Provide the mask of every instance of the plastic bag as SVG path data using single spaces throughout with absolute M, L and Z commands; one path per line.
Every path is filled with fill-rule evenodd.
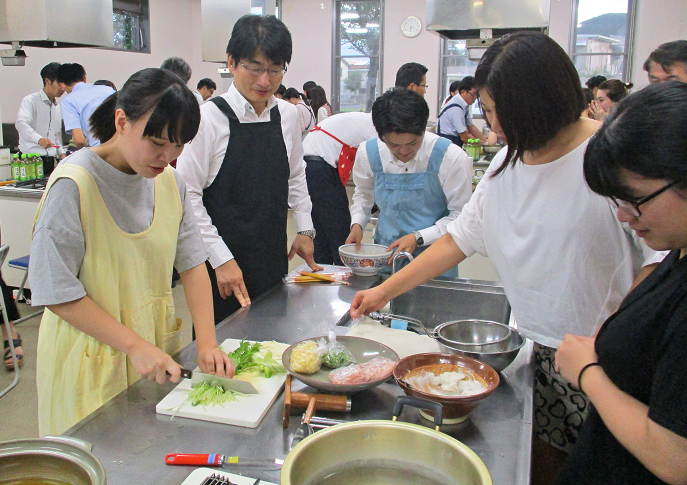
M 318 343 L 312 340 L 301 342 L 294 347 L 290 357 L 290 366 L 294 372 L 306 374 L 312 374 L 317 372 L 320 370 L 322 362 L 321 357 L 322 353 L 318 344 Z
M 329 343 L 325 347 L 322 357 L 322 364 L 327 367 L 334 369 L 355 363 L 356 362 L 350 351 L 336 339 L 336 335 L 333 329 L 329 329 L 328 332 Z
M 331 383 L 338 384 L 345 384 L 349 385 L 360 384 L 379 380 L 389 376 L 393 370 L 395 363 L 389 359 L 384 357 L 376 357 L 366 363 L 341 367 L 330 372 L 329 377 Z

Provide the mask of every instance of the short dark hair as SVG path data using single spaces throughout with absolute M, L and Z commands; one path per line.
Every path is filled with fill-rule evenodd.
M 600 75 L 590 77 L 585 84 L 588 88 L 592 90 L 596 87 L 597 88 L 604 82 L 608 79 L 604 76 Z
M 396 87 L 388 90 L 376 99 L 372 106 L 372 120 L 380 139 L 384 140 L 384 136 L 390 133 L 409 133 L 417 135 L 421 135 L 425 132 L 429 115 L 429 108 L 423 96 L 414 91 L 404 88 Z
M 205 87 L 205 88 L 212 89 L 217 89 L 216 83 L 211 79 L 209 78 L 204 78 L 199 81 L 197 85 L 197 89 L 199 90 Z
M 112 82 L 108 80 L 105 80 L 101 79 L 94 82 L 93 85 L 103 85 L 108 86 L 117 91 L 116 85 Z
M 684 189 L 687 184 L 687 120 L 687 84 L 675 80 L 664 83 L 656 83 L 630 95 L 619 103 L 604 122 L 601 128 L 590 140 L 584 156 L 584 176 L 591 190 L 603 196 L 630 201 L 636 200 L 636 195 L 621 182 L 622 171 L 626 170 L 647 178 L 683 182 L 678 187 Z M 656 143 L 656 132 L 663 135 L 660 143 Z
M 397 72 L 395 84 L 395 87 L 399 87 L 408 88 L 412 84 L 421 85 L 423 76 L 428 72 L 428 68 L 421 64 L 413 62 L 409 62 L 401 66 Z
M 89 120 L 94 136 L 104 143 L 115 135 L 114 116 L 116 109 L 122 108 L 128 120 L 135 121 L 152 112 L 144 129 L 143 136 L 160 137 L 166 127 L 169 140 L 174 143 L 184 144 L 191 140 L 197 133 L 200 121 L 200 109 L 195 97 L 180 77 L 166 69 L 148 68 L 137 72 L 128 79 L 120 91 L 111 95 L 94 111 Z
M 474 77 L 470 76 L 466 76 L 459 82 L 458 89 L 459 93 L 463 91 L 468 91 L 468 92 L 472 90 L 475 84 Z
M 283 98 L 284 99 L 286 100 L 294 98 L 298 98 L 303 99 L 303 95 L 295 88 L 291 87 L 284 91 Z
M 662 44 L 649 55 L 642 68 L 649 73 L 651 66 L 651 61 L 661 65 L 664 71 L 677 62 L 687 63 L 687 40 L 677 40 Z
M 453 93 L 459 90 L 459 88 L 461 81 L 457 80 L 452 82 L 449 88 L 449 94 Z
M 284 96 L 285 91 L 286 93 L 287 88 L 282 84 L 280 84 L 275 93 L 276 94 L 278 94 L 282 96 L 282 99 Z
M 86 76 L 86 72 L 82 65 L 75 63 L 66 63 L 59 66 L 57 72 L 57 78 L 58 82 L 69 86 L 79 82 L 83 82 Z
M 190 65 L 183 59 L 179 57 L 171 57 L 164 60 L 160 68 L 168 70 L 180 77 L 185 84 L 189 81 L 192 75 L 192 69 Z
M 57 62 L 51 62 L 42 68 L 40 72 L 41 79 L 44 86 L 45 82 L 45 78 L 52 82 L 57 81 L 57 72 L 61 64 Z
M 622 81 L 615 79 L 605 81 L 598 86 L 598 90 L 604 90 L 610 100 L 617 103 L 628 95 L 628 89 L 633 87 L 633 83 L 623 83 Z
M 594 97 L 592 89 L 588 88 L 584 87 L 586 88 L 582 88 L 583 93 L 585 97 L 585 101 L 587 105 L 588 105 L 593 101 Z
M 235 67 L 241 59 L 248 59 L 260 53 L 273 63 L 286 65 L 291 62 L 292 50 L 292 40 L 290 32 L 284 23 L 272 15 L 261 16 L 257 15 L 245 15 L 238 20 L 233 27 L 232 34 L 226 49 L 226 53 L 231 56 Z
M 558 43 L 543 33 L 536 32 L 522 32 L 503 37 L 489 47 L 478 64 L 475 75 L 475 85 L 480 89 L 486 89 L 494 103 L 499 122 L 508 142 L 506 156 L 500 167 L 494 171 L 492 177 L 497 175 L 521 158 L 525 152 L 540 149 L 558 134 L 561 129 L 577 121 L 585 105 L 578 73 L 570 58 Z M 539 86 L 535 93 L 532 86 Z

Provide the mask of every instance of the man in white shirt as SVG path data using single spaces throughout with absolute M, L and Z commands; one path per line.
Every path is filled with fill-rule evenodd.
M 471 163 L 466 153 L 447 140 L 425 131 L 429 109 L 424 99 L 412 90 L 396 88 L 386 92 L 375 101 L 372 108 L 372 120 L 379 136 L 363 144 L 358 151 L 353 171 L 353 178 L 356 186 L 351 211 L 351 231 L 346 243 L 356 243 L 359 247 L 374 202 L 380 207 L 380 213 L 374 240 L 392 250 L 412 253 L 416 256 L 446 232 L 449 223 L 458 217 L 471 195 Z M 457 277 L 457 266 L 447 272 L 446 276 Z
M 352 153 L 363 142 L 377 136 L 370 113 L 358 112 L 335 114 L 325 119 L 308 134 L 303 142 L 306 165 L 306 175 L 309 193 L 312 200 L 312 219 L 318 236 L 314 241 L 315 246 L 314 255 L 315 261 L 321 264 L 342 264 L 337 248 L 344 243 L 350 231 L 351 221 L 347 191 L 339 172 L 344 167 L 339 167 L 340 157 L 347 156 L 346 150 Z
M 464 142 L 471 138 L 479 139 L 483 143 L 487 142 L 480 130 L 475 127 L 472 120 L 471 107 L 478 97 L 477 89 L 474 85 L 474 78 L 471 76 L 467 76 L 460 81 L 458 88 L 458 94 L 452 97 L 445 105 L 442 109 L 438 119 L 437 134 L 442 137 L 449 139 L 455 144 L 462 147 Z
M 210 254 L 209 259 L 216 322 L 221 321 L 234 311 L 250 304 L 251 300 L 278 284 L 288 269 L 288 260 L 298 253 L 314 270 L 322 269 L 313 261 L 313 239 L 315 235 L 311 218 L 311 203 L 307 188 L 299 123 L 295 106 L 272 96 L 280 84 L 292 53 L 291 35 L 285 25 L 273 16 L 246 15 L 236 22 L 227 47 L 228 65 L 234 81 L 228 92 L 215 97 L 201 107 L 201 122 L 197 136 L 187 145 L 177 162 L 177 168 L 187 183 L 194 212 Z M 288 206 L 293 208 L 297 234 L 289 252 L 286 231 Z
M 60 107 L 57 100 L 64 92 L 57 80 L 57 71 L 60 64 L 56 62 L 52 62 L 44 67 L 40 73 L 43 84 L 43 90 L 24 97 L 16 117 L 15 125 L 19 135 L 19 150 L 23 153 L 37 153 L 42 156 L 63 157 L 64 153 L 61 147 L 62 143 L 62 117 Z
M 215 82 L 209 78 L 204 78 L 199 81 L 197 85 L 197 89 L 192 92 L 200 105 L 204 104 L 214 93 L 217 87 Z
M 427 88 L 426 73 L 428 72 L 428 68 L 421 64 L 414 62 L 410 62 L 401 66 L 397 72 L 395 83 L 395 87 L 400 87 L 412 90 L 424 97 L 426 93 Z

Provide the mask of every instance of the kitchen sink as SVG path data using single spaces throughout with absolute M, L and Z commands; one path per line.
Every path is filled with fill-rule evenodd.
M 385 309 L 380 311 L 413 318 L 419 320 L 429 329 L 433 329 L 438 325 L 448 321 L 468 319 L 478 319 L 494 321 L 508 325 L 510 319 L 511 309 L 501 283 L 480 280 L 437 278 L 415 288 L 397 297 L 391 301 L 389 309 Z M 347 312 L 336 325 L 348 326 L 351 322 L 350 317 Z M 376 284 L 380 284 L 389 276 L 383 275 Z

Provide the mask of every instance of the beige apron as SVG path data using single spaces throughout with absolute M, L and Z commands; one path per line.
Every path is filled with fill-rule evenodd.
M 78 276 L 90 298 L 107 313 L 148 341 L 171 355 L 180 349 L 180 321 L 175 320 L 171 287 L 172 269 L 176 251 L 177 238 L 183 212 L 173 170 L 169 167 L 155 179 L 154 217 L 151 226 L 141 233 L 129 234 L 121 230 L 113 220 L 90 173 L 84 168 L 74 165 L 61 165 L 52 175 L 38 209 L 38 214 L 52 185 L 59 178 L 65 177 L 75 181 L 79 189 L 81 209 L 80 213 L 85 243 L 85 254 Z M 62 433 L 131 385 L 140 377 L 125 354 L 85 334 L 46 309 L 39 329 L 37 368 L 39 435 Z

